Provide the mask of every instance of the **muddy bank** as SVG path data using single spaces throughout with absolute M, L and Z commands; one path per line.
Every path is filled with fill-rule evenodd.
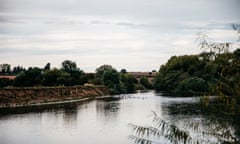
M 109 92 L 107 88 L 102 86 L 88 87 L 82 86 L 78 86 L 76 87 L 42 87 L 20 88 L 14 88 L 0 89 L 0 108 L 9 107 L 19 107 L 41 105 L 46 105 L 57 104 L 74 102 L 86 100 L 93 99 L 96 97 L 104 96 L 105 95 L 109 95 Z

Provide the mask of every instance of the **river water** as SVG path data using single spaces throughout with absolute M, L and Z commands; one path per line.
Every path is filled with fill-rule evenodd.
M 141 92 L 134 94 L 116 95 L 114 99 L 104 99 L 94 100 L 86 102 L 62 105 L 53 108 L 35 109 L 25 112 L 13 112 L 16 114 L 2 114 L 0 117 L 0 143 L 3 144 L 131 144 L 134 142 L 129 137 L 129 135 L 134 134 L 130 124 L 142 125 L 144 126 L 151 125 L 153 117 L 153 111 L 158 114 L 159 117 L 165 120 L 173 122 L 178 122 L 178 125 L 184 125 L 184 123 L 194 120 L 202 119 L 202 116 L 198 113 L 198 109 L 191 109 L 183 110 L 184 114 L 179 112 L 183 105 L 197 103 L 200 99 L 195 97 L 181 98 L 176 98 L 165 96 L 160 96 L 162 95 L 153 91 L 146 92 Z

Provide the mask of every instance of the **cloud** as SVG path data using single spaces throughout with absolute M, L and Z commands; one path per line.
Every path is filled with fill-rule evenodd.
M 195 54 L 200 52 L 195 43 L 196 33 L 201 29 L 205 30 L 215 41 L 234 41 L 237 39 L 236 32 L 231 29 L 231 23 L 238 23 L 240 20 L 239 15 L 240 11 L 237 6 L 238 0 L 214 0 L 210 1 L 204 0 L 198 1 L 184 0 L 180 3 L 176 0 L 171 0 L 167 1 L 161 0 L 123 0 L 119 1 L 105 0 L 63 0 L 60 2 L 56 0 L 43 0 L 39 1 L 25 0 L 0 0 L 0 61 L 9 63 L 13 65 L 23 64 L 27 66 L 32 65 L 43 65 L 49 61 L 56 66 L 65 59 L 72 59 L 88 71 L 94 71 L 96 67 L 102 64 L 111 64 L 118 68 L 124 68 L 124 66 L 131 71 L 141 70 L 145 71 L 159 68 L 159 65 L 165 63 L 172 55 L 191 54 Z

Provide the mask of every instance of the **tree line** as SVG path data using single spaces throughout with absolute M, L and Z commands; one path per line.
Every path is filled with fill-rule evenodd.
M 240 68 L 239 64 L 240 50 L 239 48 L 232 52 L 229 52 L 232 43 L 226 42 L 220 43 L 212 41 L 208 36 L 208 35 L 200 31 L 197 38 L 200 49 L 205 51 L 199 54 L 193 55 L 172 56 L 168 61 L 168 62 L 160 67 L 158 74 L 155 78 L 154 83 L 154 88 L 159 91 L 164 91 L 169 93 L 173 95 L 186 96 L 201 95 L 218 94 L 221 88 L 221 92 L 226 95 L 236 95 L 235 90 L 240 90 L 240 79 L 239 81 Z
M 0 87 L 14 86 L 15 87 L 22 87 L 45 86 L 72 86 L 88 84 L 89 85 L 103 85 L 107 86 L 112 94 L 128 93 L 132 93 L 140 89 L 149 89 L 153 88 L 152 84 L 148 80 L 146 77 L 143 77 L 138 81 L 135 77 L 128 73 L 126 69 L 122 69 L 119 73 L 115 68 L 110 65 L 102 65 L 96 69 L 95 73 L 85 73 L 82 69 L 78 68 L 76 63 L 70 60 L 66 60 L 61 63 L 61 68 L 57 69 L 58 68 L 51 68 L 51 64 L 47 63 L 43 68 L 35 67 L 31 67 L 27 69 L 19 66 L 14 67 L 12 71 L 9 64 L 2 64 L 0 70 L 2 75 L 16 75 L 16 78 L 13 80 L 5 78 L 0 78 Z
M 154 86 L 155 89 L 161 91 L 166 91 L 171 94 L 185 96 L 199 95 L 210 94 L 216 94 L 218 90 L 217 89 L 221 83 L 221 90 L 224 94 L 231 95 L 235 95 L 234 89 L 239 89 L 239 85 L 240 81 L 239 77 L 240 71 L 240 49 L 238 49 L 233 52 L 217 54 L 213 60 L 211 54 L 211 53 L 206 52 L 196 55 L 172 56 L 165 65 L 161 66 L 157 76 L 155 77 Z

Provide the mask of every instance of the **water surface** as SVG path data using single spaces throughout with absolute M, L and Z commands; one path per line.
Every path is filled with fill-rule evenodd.
M 184 104 L 193 104 L 198 102 L 199 98 L 190 97 L 186 98 L 177 98 L 162 96 L 152 91 L 148 92 L 132 94 L 120 95 L 115 96 L 117 99 L 105 99 L 95 100 L 87 102 L 62 105 L 52 108 L 47 108 L 34 110 L 22 113 L 20 112 L 15 112 L 16 114 L 5 114 L 0 116 L 0 143 L 3 144 L 60 144 L 129 144 L 134 143 L 128 138 L 133 132 L 129 125 L 129 123 L 140 125 L 147 125 L 152 123 L 153 114 L 152 111 L 156 112 L 161 118 L 172 121 L 191 120 L 202 118 L 197 109 L 193 110 L 190 109 L 184 112 L 186 114 L 179 114 L 178 109 L 179 111 Z

